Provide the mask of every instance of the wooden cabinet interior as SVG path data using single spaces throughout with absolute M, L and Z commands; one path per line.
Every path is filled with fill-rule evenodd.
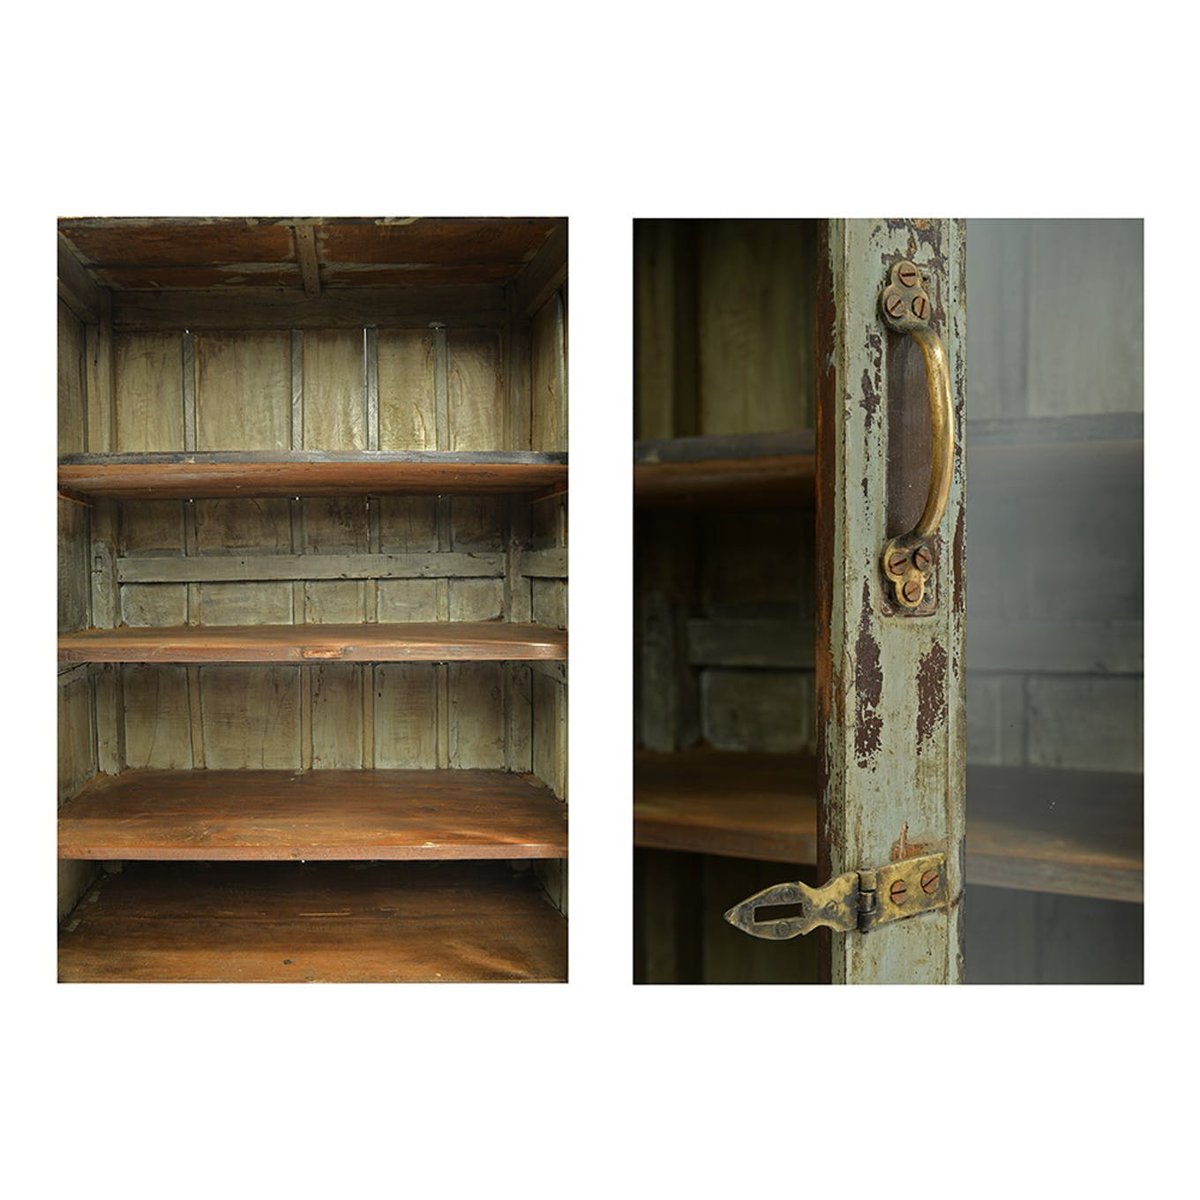
M 813 554 L 816 222 L 791 221 L 642 221 L 637 226 L 635 261 L 636 430 L 635 475 L 637 750 L 635 761 L 635 978 L 647 982 L 803 981 L 816 977 L 811 948 L 800 942 L 781 947 L 741 937 L 718 919 L 728 905 L 781 876 L 778 863 L 793 864 L 796 877 L 814 883 L 817 839 L 814 690 Z M 1141 492 L 1141 416 L 1135 413 L 997 418 L 990 414 L 967 423 L 969 547 L 977 547 L 969 579 L 967 837 L 966 878 L 980 888 L 978 933 L 968 932 L 968 948 L 980 945 L 995 928 L 988 906 L 1037 904 L 1036 896 L 1128 903 L 1142 896 L 1142 790 L 1140 774 L 1044 721 L 1033 735 L 1047 743 L 1033 760 L 991 744 L 1010 718 L 998 708 L 1024 675 L 1035 688 L 1075 690 L 1082 705 L 1092 677 L 1141 675 L 1141 621 L 1128 619 L 1140 596 L 1140 555 L 1103 595 L 1102 570 L 1103 522 L 1116 520 L 1134 542 Z M 1030 520 L 1055 526 L 1014 574 L 999 548 L 1011 541 L 1014 505 Z M 1042 593 L 1056 597 L 1046 612 L 1037 606 Z
M 63 220 L 59 227 L 59 744 L 61 975 L 63 979 L 565 979 L 566 741 L 566 220 L 180 221 Z M 297 899 L 326 887 L 344 922 L 300 920 Z M 310 867 L 262 862 L 206 868 L 205 859 L 314 859 Z M 362 872 L 343 863 L 411 859 L 503 860 L 390 864 Z M 98 874 L 96 862 L 175 860 Z

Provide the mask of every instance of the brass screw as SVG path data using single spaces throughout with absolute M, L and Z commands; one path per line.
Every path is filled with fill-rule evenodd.
M 931 869 L 925 872 L 921 878 L 921 887 L 926 894 L 933 894 L 938 888 L 940 880 L 939 871 Z
M 893 903 L 899 905 L 903 903 L 905 899 L 907 891 L 907 884 L 901 879 L 896 881 L 891 885 L 890 892 L 890 897 Z
M 891 292 L 885 299 L 885 311 L 893 318 L 900 318 L 904 313 L 906 306 L 905 300 L 901 294 L 897 292 Z
M 790 922 L 782 921 L 776 925 L 775 930 L 777 937 L 783 938 L 789 935 L 791 931 L 791 927 Z
M 919 281 L 919 273 L 915 265 L 910 262 L 905 262 L 900 264 L 897 273 L 897 277 L 900 282 L 906 286 L 911 287 L 916 285 Z
M 922 585 L 919 578 L 910 578 L 905 580 L 902 586 L 902 593 L 904 600 L 911 604 L 916 604 L 920 599 L 922 592 Z
M 913 564 L 920 570 L 924 571 L 932 563 L 932 558 L 928 548 L 923 544 L 917 546 L 913 552 Z
M 924 320 L 928 313 L 928 299 L 923 295 L 916 295 L 911 302 L 912 311 L 915 317 L 919 320 Z
M 902 552 L 899 552 L 890 557 L 887 564 L 888 569 L 893 575 L 900 576 L 908 565 L 908 555 Z

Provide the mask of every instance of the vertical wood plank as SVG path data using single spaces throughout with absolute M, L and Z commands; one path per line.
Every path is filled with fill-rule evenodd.
M 116 449 L 120 451 L 182 451 L 185 447 L 183 389 L 183 346 L 181 333 L 125 333 L 115 337 L 115 367 Z
M 122 689 L 124 701 L 126 764 L 131 768 L 187 769 L 194 766 L 187 670 L 182 666 L 125 665 L 122 669 Z
M 84 452 L 87 444 L 87 412 L 85 374 L 85 327 L 60 299 L 58 303 L 57 416 L 58 455 Z
M 506 288 L 507 320 L 502 350 L 505 396 L 505 411 L 507 426 L 506 447 L 516 450 L 532 448 L 531 435 L 532 386 L 531 381 L 531 335 L 529 322 L 518 319 L 514 307 L 514 286 L 510 285 Z
M 697 222 L 700 430 L 704 434 L 768 431 L 812 426 L 812 379 L 814 375 L 812 281 L 815 264 L 815 227 L 808 221 L 717 220 Z
M 833 934 L 829 975 L 836 982 L 960 982 L 963 972 L 961 905 L 965 770 L 965 721 L 963 699 L 964 541 L 965 260 L 962 222 L 831 221 L 823 227 L 820 258 L 817 447 L 817 688 L 821 817 L 820 878 L 889 862 L 904 830 L 907 842 L 944 850 L 950 910 L 884 926 L 868 934 Z M 929 274 L 935 325 L 947 348 L 958 435 L 951 495 L 937 550 L 938 610 L 919 620 L 881 615 L 882 577 L 877 560 L 886 539 L 888 369 L 889 338 L 878 314 L 878 296 L 890 264 L 908 257 Z M 910 402 L 928 404 L 923 382 Z
M 206 451 L 225 450 L 285 450 L 290 447 L 292 418 L 291 337 L 287 332 L 254 332 L 206 333 L 195 336 L 197 449 Z
M 101 318 L 98 324 L 85 326 L 86 359 L 87 449 L 89 453 L 107 453 L 117 447 L 115 389 L 115 359 L 111 295 L 107 289 L 101 289 Z
M 533 316 L 531 329 L 532 343 L 532 413 L 531 436 L 533 448 L 542 451 L 563 450 L 566 444 L 566 372 L 563 307 L 561 295 L 557 293 Z
M 363 360 L 364 348 L 362 330 L 307 330 L 303 339 L 303 441 L 306 449 L 339 450 L 366 450 L 367 442 Z
M 437 449 L 437 396 L 435 390 L 435 335 L 428 331 L 406 330 L 379 330 L 377 334 L 380 446 L 384 450 L 416 450 Z
M 504 448 L 505 428 L 500 352 L 500 334 L 494 330 L 452 330 L 447 339 L 447 410 L 449 426 L 449 450 L 491 450 Z

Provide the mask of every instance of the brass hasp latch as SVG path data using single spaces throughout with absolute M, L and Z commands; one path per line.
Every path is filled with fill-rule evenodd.
M 724 913 L 726 920 L 740 930 L 757 937 L 780 940 L 805 934 L 822 925 L 843 932 L 867 932 L 879 925 L 947 907 L 947 890 L 942 852 L 898 861 L 881 868 L 852 871 L 843 874 L 821 887 L 811 887 L 801 882 L 775 884 L 745 899 Z M 787 907 L 787 914 L 763 920 L 757 915 L 763 909 Z

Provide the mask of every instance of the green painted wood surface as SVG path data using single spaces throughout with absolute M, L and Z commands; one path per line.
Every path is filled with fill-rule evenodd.
M 821 878 L 886 864 L 906 846 L 945 851 L 951 907 L 864 933 L 831 934 L 830 978 L 837 983 L 953 983 L 963 979 L 961 903 L 964 819 L 965 723 L 963 683 L 964 581 L 961 571 L 965 493 L 965 235 L 962 221 L 846 220 L 824 225 L 820 253 L 822 284 L 818 302 L 818 569 L 817 668 L 819 763 L 824 787 Z M 905 338 L 888 332 L 879 316 L 878 297 L 891 264 L 909 258 L 928 274 L 934 326 L 946 346 L 956 413 L 956 446 L 953 483 L 936 550 L 939 603 L 935 614 L 919 618 L 886 616 L 879 556 L 889 534 L 888 474 L 889 354 L 906 353 Z M 911 378 L 907 404 L 928 405 L 924 378 Z

